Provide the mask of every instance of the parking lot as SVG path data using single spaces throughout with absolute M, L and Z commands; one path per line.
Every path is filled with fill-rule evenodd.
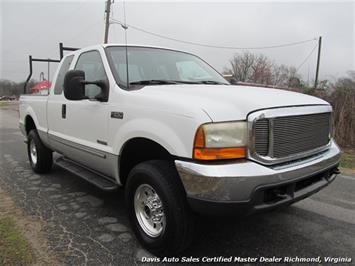
M 18 128 L 18 114 L 15 107 L 0 107 L 0 187 L 8 193 L 14 201 L 26 214 L 42 221 L 44 226 L 41 230 L 48 241 L 49 249 L 53 251 L 60 263 L 74 265 L 132 265 L 142 262 L 142 257 L 151 257 L 137 242 L 130 228 L 124 207 L 123 190 L 113 193 L 105 193 L 73 175 L 57 167 L 49 174 L 39 175 L 32 173 L 28 162 L 24 140 Z M 325 257 L 353 257 L 355 248 L 355 177 L 347 175 L 339 175 L 337 179 L 327 188 L 308 199 L 304 200 L 285 209 L 246 218 L 200 218 L 196 241 L 182 256 L 195 258 L 210 257 L 240 257 L 241 259 L 250 257 L 288 257 L 320 257 L 323 263 Z M 240 263 L 249 263 L 242 259 Z

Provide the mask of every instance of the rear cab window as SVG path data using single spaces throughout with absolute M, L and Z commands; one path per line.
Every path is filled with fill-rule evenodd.
M 66 73 L 69 69 L 72 61 L 74 57 L 74 55 L 70 55 L 70 56 L 65 57 L 63 62 L 58 73 L 57 78 L 55 83 L 54 92 L 55 95 L 59 95 L 62 94 L 63 90 L 64 78 Z

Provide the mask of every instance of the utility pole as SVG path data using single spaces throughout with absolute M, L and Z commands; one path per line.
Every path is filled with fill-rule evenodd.
M 317 59 L 316 74 L 315 78 L 314 89 L 316 89 L 318 84 L 318 80 L 319 70 L 320 62 L 321 48 L 322 40 L 322 36 L 320 36 L 318 42 L 318 55 Z
M 107 0 L 106 3 L 105 14 L 106 12 L 105 28 L 104 44 L 105 43 L 109 42 L 108 41 L 109 30 L 110 20 L 110 14 L 111 4 L 111 0 Z

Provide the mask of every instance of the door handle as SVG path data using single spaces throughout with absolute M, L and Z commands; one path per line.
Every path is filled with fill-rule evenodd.
M 65 120 L 66 116 L 66 104 L 62 104 L 62 118 L 64 118 Z

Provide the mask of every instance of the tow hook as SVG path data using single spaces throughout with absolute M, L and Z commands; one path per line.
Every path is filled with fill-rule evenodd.
M 333 174 L 340 174 L 341 173 L 338 167 L 337 167 L 333 170 Z
M 285 199 L 289 196 L 284 192 L 279 190 L 280 189 L 276 189 L 272 191 L 275 196 L 281 200 Z

